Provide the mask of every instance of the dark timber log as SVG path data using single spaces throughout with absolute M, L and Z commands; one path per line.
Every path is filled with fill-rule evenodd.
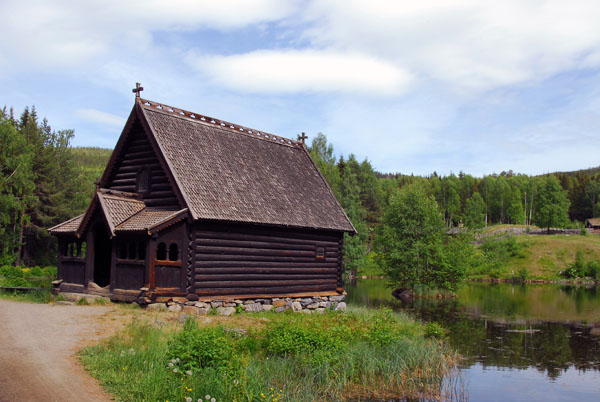
M 195 275 L 195 280 L 199 282 L 208 281 L 228 281 L 226 280 L 235 281 L 274 281 L 279 280 L 283 281 L 288 280 L 299 280 L 324 279 L 337 281 L 337 273 L 325 274 L 303 273 L 305 274 L 294 274 L 287 272 L 288 273 L 272 274 L 267 274 L 263 273 L 251 274 L 246 273 L 240 274 L 225 274 Z
M 331 263 L 307 262 L 271 261 L 266 262 L 262 261 L 248 261 L 241 259 L 238 261 L 195 261 L 194 266 L 199 269 L 215 267 L 223 267 L 242 268 L 246 267 L 265 268 L 300 268 L 304 269 L 313 268 L 338 268 L 338 263 Z
M 288 268 L 284 267 L 270 268 L 259 268 L 237 267 L 222 267 L 218 268 L 195 268 L 195 274 L 231 274 L 235 273 L 252 274 L 267 274 L 271 273 L 300 274 L 306 274 L 310 273 L 315 274 L 337 274 L 337 267 L 327 268 Z
M 267 256 L 242 254 L 238 255 L 228 254 L 196 254 L 196 261 L 250 261 L 273 262 L 295 262 L 299 263 L 303 262 L 308 264 L 315 263 L 319 265 L 330 262 L 336 264 L 337 264 L 337 259 L 316 260 L 314 256 L 312 257 L 279 256 Z
M 237 288 L 224 288 L 196 289 L 195 293 L 200 296 L 205 295 L 228 295 L 235 294 L 233 295 L 256 294 L 276 294 L 299 293 L 305 293 L 322 291 L 335 290 L 331 285 L 312 285 L 308 286 L 292 286 L 270 287 L 251 287 L 245 288 L 241 287 Z
M 199 246 L 235 247 L 254 248 L 259 249 L 274 249 L 297 250 L 303 250 L 310 251 L 314 253 L 315 249 L 315 244 L 300 244 L 286 243 L 262 241 L 221 239 L 199 239 L 194 243 Z
M 200 254 L 223 254 L 244 255 L 267 256 L 299 257 L 310 257 L 315 258 L 315 251 L 291 250 L 266 249 L 252 248 L 221 247 L 212 246 L 196 246 L 196 252 Z
M 199 288 L 219 288 L 242 287 L 275 287 L 290 286 L 317 285 L 328 286 L 334 289 L 337 285 L 337 279 L 315 279 L 313 280 L 273 280 L 245 281 L 210 281 L 196 282 L 196 286 Z
M 280 234 L 266 235 L 262 231 L 262 234 L 244 233 L 234 233 L 200 230 L 196 232 L 197 238 L 230 239 L 244 240 L 253 239 L 259 241 L 269 241 L 285 243 L 300 244 L 314 244 L 319 243 L 319 245 L 330 247 L 338 247 L 338 239 L 333 237 L 319 236 L 312 239 L 307 235 L 302 234 L 286 233 L 285 237 Z

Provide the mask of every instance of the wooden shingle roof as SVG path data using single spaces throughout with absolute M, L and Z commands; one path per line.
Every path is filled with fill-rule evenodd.
M 193 218 L 211 220 L 355 232 L 354 228 L 302 143 L 168 106 L 141 99 L 137 104 L 184 198 Z
M 83 219 L 84 214 L 80 214 L 82 215 L 77 216 L 48 229 L 48 232 L 52 234 L 75 234 L 77 231 Z

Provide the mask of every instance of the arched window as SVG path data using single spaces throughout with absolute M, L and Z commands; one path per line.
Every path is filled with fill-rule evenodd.
M 172 243 L 169 247 L 169 261 L 178 261 L 179 259 L 178 246 L 176 243 Z
M 156 260 L 166 260 L 167 256 L 167 251 L 166 244 L 163 242 L 162 242 L 158 244 L 158 245 L 156 253 Z

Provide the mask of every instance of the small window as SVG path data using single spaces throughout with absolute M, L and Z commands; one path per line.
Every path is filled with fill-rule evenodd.
M 178 246 L 176 243 L 172 243 L 169 247 L 169 260 L 172 261 L 178 261 L 179 259 Z
M 138 245 L 138 259 L 141 260 L 145 260 L 146 256 L 146 246 L 145 242 L 139 242 Z
M 87 245 L 85 241 L 83 241 L 80 245 L 80 253 L 79 255 L 81 258 L 85 258 L 86 257 L 86 253 Z
M 122 259 L 127 259 L 128 252 L 127 247 L 127 243 L 123 242 L 120 243 L 119 252 L 119 258 Z
M 156 253 L 156 259 L 159 260 L 166 260 L 167 256 L 167 251 L 166 244 L 162 242 L 158 245 Z
M 150 168 L 146 167 L 139 170 L 137 174 L 136 183 L 136 191 L 140 193 L 146 193 L 150 191 L 151 173 Z
M 63 243 L 62 246 L 61 252 L 62 256 L 68 256 L 69 254 L 69 243 Z
M 323 247 L 317 247 L 316 252 L 316 257 L 317 259 L 321 259 L 325 258 L 325 248 Z
M 128 256 L 130 260 L 135 260 L 137 256 L 137 243 L 134 241 L 133 241 L 129 243 L 129 251 Z

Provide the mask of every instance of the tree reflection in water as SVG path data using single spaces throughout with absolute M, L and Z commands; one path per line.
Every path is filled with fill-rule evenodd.
M 465 358 L 461 364 L 465 368 L 477 363 L 486 366 L 502 368 L 521 369 L 532 367 L 546 374 L 550 380 L 555 380 L 570 367 L 584 372 L 588 370 L 600 371 L 600 337 L 591 335 L 592 327 L 600 328 L 600 294 L 597 287 L 584 287 L 549 285 L 525 285 L 469 283 L 459 290 L 456 299 L 420 299 L 410 303 L 404 303 L 394 299 L 382 280 L 360 280 L 354 285 L 346 285 L 349 304 L 372 307 L 385 306 L 408 311 L 421 320 L 438 322 L 450 330 L 448 340 Z

